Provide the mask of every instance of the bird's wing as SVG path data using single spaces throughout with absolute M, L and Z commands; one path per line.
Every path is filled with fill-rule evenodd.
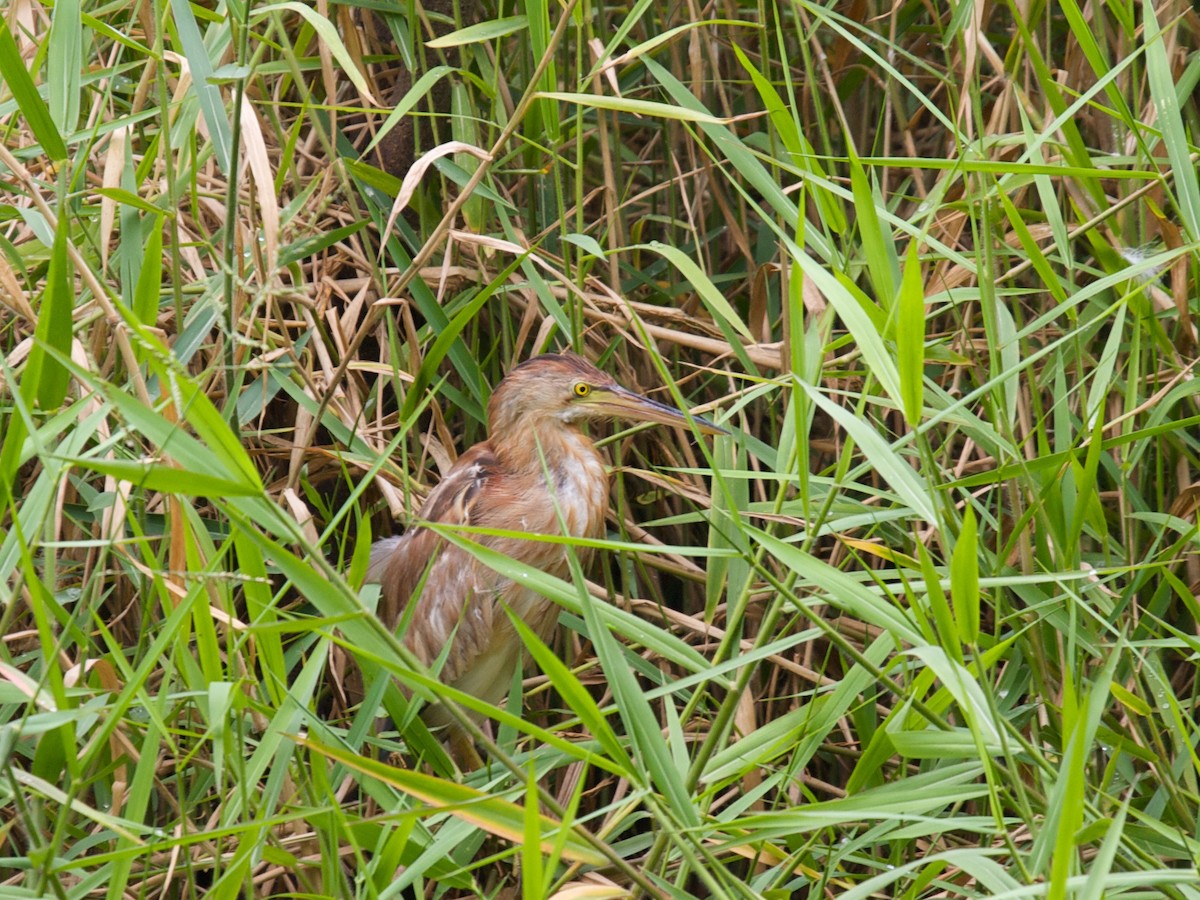
M 405 633 L 405 642 L 427 666 L 435 661 L 453 637 L 453 645 L 441 674 L 443 680 L 452 684 L 486 648 L 494 630 L 493 616 L 506 617 L 493 599 L 507 582 L 464 550 L 447 542 L 429 529 L 414 527 L 398 538 L 383 540 L 373 546 L 368 576 L 382 584 L 380 617 L 388 627 L 395 628 L 415 597 L 416 605 Z M 486 484 L 499 475 L 498 463 L 488 444 L 479 444 L 463 454 L 440 484 L 430 494 L 418 515 L 421 520 L 452 526 L 473 526 L 488 518 Z

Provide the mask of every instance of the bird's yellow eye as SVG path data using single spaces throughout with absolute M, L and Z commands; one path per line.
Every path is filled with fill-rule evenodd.
M 575 384 L 573 389 L 575 396 L 582 398 L 587 396 L 591 391 L 591 387 L 588 383 L 580 382 Z

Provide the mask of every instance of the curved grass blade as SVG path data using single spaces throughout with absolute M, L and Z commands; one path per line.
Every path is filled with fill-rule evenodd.
M 432 811 L 447 812 L 493 835 L 520 845 L 526 836 L 525 818 L 526 810 L 521 806 L 471 787 L 410 770 L 400 769 L 340 748 L 321 744 L 311 739 L 299 738 L 297 743 L 347 767 L 378 779 L 429 805 Z M 561 852 L 563 857 L 574 862 L 597 866 L 604 865 L 608 860 L 583 839 L 574 835 L 569 837 Z M 546 815 L 537 814 L 541 837 L 539 846 L 548 854 L 555 850 L 555 842 L 551 839 L 566 825 Z

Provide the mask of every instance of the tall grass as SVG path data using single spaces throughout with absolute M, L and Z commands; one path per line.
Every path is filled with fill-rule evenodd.
M 0 878 L 5 896 L 858 897 L 1197 896 L 1200 418 L 1196 389 L 1200 20 L 1190 4 L 773 3 L 487 6 L 6 0 L 0 40 L 0 335 L 0 522 Z M 369 539 L 401 527 L 459 450 L 484 437 L 486 395 L 511 364 L 555 347 L 583 351 L 626 384 L 712 415 L 733 431 L 708 443 L 654 429 L 613 430 L 614 518 L 597 565 L 568 581 L 522 573 L 564 609 L 553 648 L 524 635 L 537 667 L 481 737 L 488 765 L 462 775 L 415 714 L 414 699 L 476 704 L 423 672 L 373 614 L 378 589 L 361 585 Z M 518 566 L 450 533 L 501 573 Z M 386 173 L 369 143 L 409 153 Z

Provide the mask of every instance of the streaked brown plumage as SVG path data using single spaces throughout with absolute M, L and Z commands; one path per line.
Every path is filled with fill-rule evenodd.
M 464 452 L 422 506 L 417 519 L 452 526 L 471 526 L 541 534 L 560 534 L 560 520 L 570 536 L 596 538 L 604 536 L 609 490 L 603 459 L 579 426 L 582 420 L 620 418 L 684 426 L 691 420 L 704 433 L 722 433 L 714 424 L 628 391 L 584 359 L 571 354 L 547 354 L 529 360 L 510 371 L 493 393 L 488 406 L 488 439 Z M 504 701 L 523 647 L 503 608 L 507 605 L 545 641 L 552 637 L 559 609 L 540 595 L 497 574 L 465 550 L 442 541 L 434 532 L 419 526 L 373 545 L 368 579 L 382 584 L 380 615 L 387 626 L 395 628 L 408 604 L 417 603 L 403 641 L 425 665 L 430 665 L 451 645 L 439 678 L 444 682 L 493 704 Z M 532 567 L 564 578 L 569 572 L 565 547 L 546 541 L 472 534 L 471 538 Z M 445 711 L 434 705 L 424 716 L 431 726 L 450 723 Z

